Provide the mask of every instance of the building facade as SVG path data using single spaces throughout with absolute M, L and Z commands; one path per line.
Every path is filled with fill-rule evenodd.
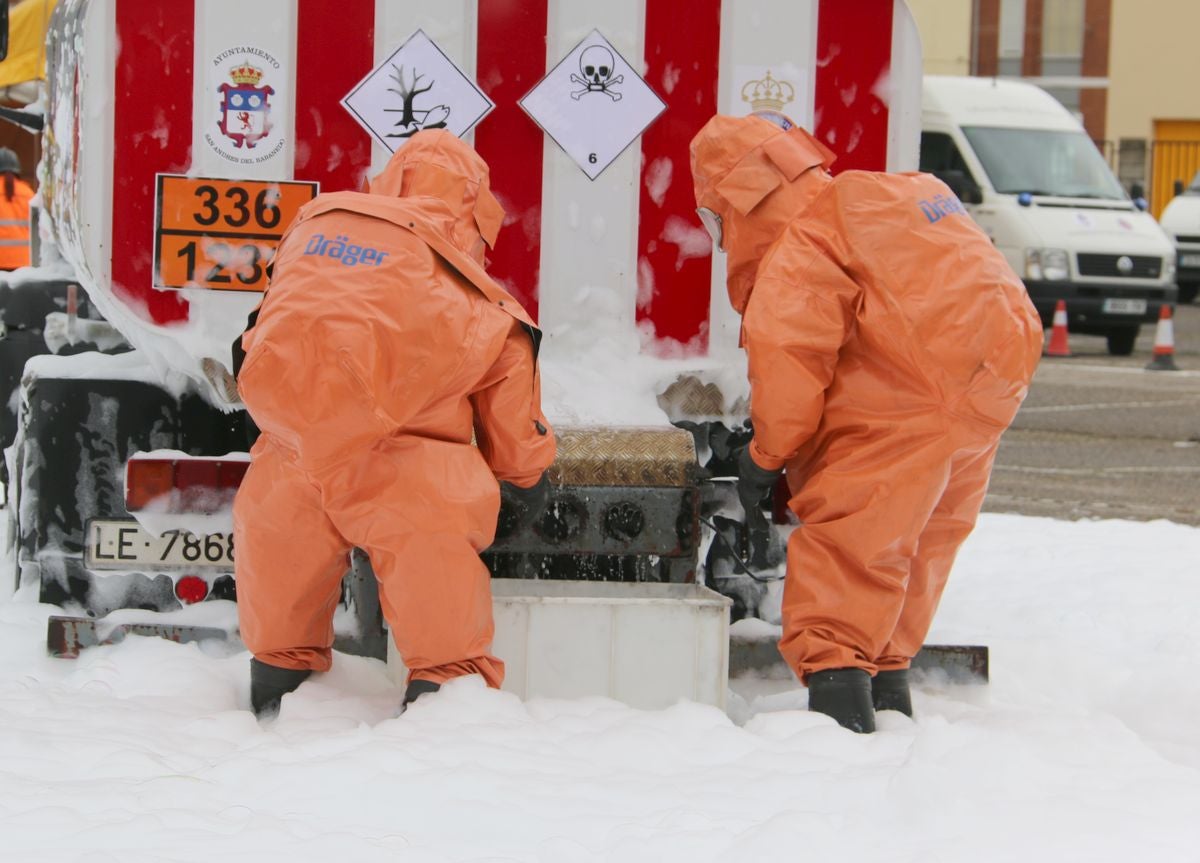
M 1044 87 L 1076 114 L 1113 165 L 1126 189 L 1141 185 L 1157 216 L 1173 195 L 1177 182 L 1187 183 L 1200 169 L 1200 52 L 1194 47 L 1200 32 L 1200 3 L 1195 0 L 1026 0 L 908 0 L 923 37 L 925 73 L 1015 77 Z

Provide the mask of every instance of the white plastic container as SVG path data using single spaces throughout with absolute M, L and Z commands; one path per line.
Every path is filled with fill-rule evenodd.
M 695 584 L 580 582 L 546 580 L 494 579 L 492 585 L 496 631 L 492 652 L 506 663 L 504 689 L 525 699 L 535 697 L 564 698 L 606 696 L 641 709 L 660 709 L 683 699 L 725 708 L 728 675 L 730 599 Z M 407 674 L 389 638 L 388 663 L 399 681 Z

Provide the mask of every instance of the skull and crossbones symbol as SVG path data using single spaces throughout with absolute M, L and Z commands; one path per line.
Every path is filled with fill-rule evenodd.
M 585 88 L 571 93 L 572 99 L 577 100 L 587 92 L 601 92 L 608 96 L 615 102 L 622 98 L 622 94 L 614 89 L 614 85 L 623 82 L 623 74 L 613 77 L 614 67 L 614 58 L 612 53 L 604 46 L 594 45 L 585 49 L 580 55 L 579 66 L 583 77 L 572 73 L 569 79 L 574 83 L 581 84 Z

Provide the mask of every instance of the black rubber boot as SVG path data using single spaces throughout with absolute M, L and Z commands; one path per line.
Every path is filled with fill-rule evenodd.
M 413 702 L 423 695 L 436 692 L 440 689 L 440 684 L 421 679 L 414 679 L 408 684 L 402 704 L 401 713 Z
M 256 716 L 263 719 L 278 713 L 283 695 L 293 691 L 313 673 L 308 669 L 287 669 L 271 665 L 251 658 L 251 706 Z
M 809 694 L 809 710 L 823 713 L 833 718 L 843 727 L 859 733 L 870 733 L 875 731 L 875 720 L 872 702 L 870 674 L 859 668 L 842 668 L 819 671 L 809 675 L 807 683 Z
M 889 710 L 896 710 L 909 717 L 913 716 L 911 697 L 908 679 L 908 669 L 896 669 L 877 672 L 871 683 L 872 702 L 876 711 Z

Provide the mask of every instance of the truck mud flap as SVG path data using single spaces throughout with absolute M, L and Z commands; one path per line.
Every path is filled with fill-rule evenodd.
M 161 624 L 108 624 L 89 618 L 52 616 L 48 619 L 47 644 L 49 653 L 55 657 L 74 659 L 84 648 L 121 643 L 128 634 L 163 638 L 179 643 L 189 643 L 214 639 L 227 640 L 231 637 L 224 629 L 208 627 Z
M 912 668 L 924 674 L 935 674 L 954 684 L 986 684 L 989 680 L 989 649 L 983 645 L 925 645 L 914 658 Z M 791 672 L 779 654 L 776 642 L 772 639 L 740 639 L 735 637 L 730 641 L 730 677 L 751 673 L 775 679 L 791 676 Z

